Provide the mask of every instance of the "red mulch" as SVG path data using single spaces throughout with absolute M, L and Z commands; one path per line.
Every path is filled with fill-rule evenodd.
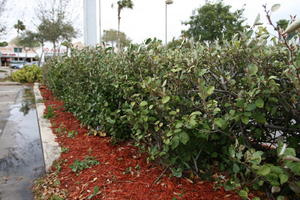
M 68 199 L 74 200 L 77 199 L 85 199 L 92 194 L 94 187 L 98 186 L 100 190 L 99 194 L 91 199 L 132 200 L 171 200 L 175 199 L 198 200 L 222 200 L 220 199 L 240 200 L 241 198 L 233 192 L 227 192 L 222 189 L 214 189 L 214 183 L 205 181 L 197 181 L 193 183 L 187 179 L 181 178 L 171 178 L 165 174 L 158 183 L 154 183 L 156 179 L 160 176 L 163 170 L 160 166 L 146 161 L 146 155 L 140 153 L 138 149 L 129 142 L 116 145 L 112 145 L 108 137 L 87 136 L 88 129 L 80 127 L 80 122 L 71 113 L 64 110 L 63 103 L 54 98 L 51 92 L 45 87 L 40 88 L 46 106 L 52 106 L 55 110 L 55 117 L 51 119 L 52 129 L 57 136 L 57 140 L 61 147 L 69 148 L 68 152 L 62 153 L 60 159 L 61 163 L 61 170 L 58 176 L 61 183 L 59 187 L 68 191 Z M 84 170 L 77 174 L 71 171 L 70 165 L 76 160 L 81 160 L 88 156 L 92 156 L 101 163 L 100 164 Z M 55 133 L 58 127 L 63 127 L 68 131 L 77 131 L 78 135 L 73 138 L 67 137 L 67 134 Z

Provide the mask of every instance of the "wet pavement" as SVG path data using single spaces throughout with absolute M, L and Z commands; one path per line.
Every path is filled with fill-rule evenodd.
M 0 86 L 0 200 L 32 200 L 33 197 L 31 189 L 33 180 L 44 174 L 44 162 L 37 118 L 32 88 L 20 85 L 6 85 L 2 83 Z

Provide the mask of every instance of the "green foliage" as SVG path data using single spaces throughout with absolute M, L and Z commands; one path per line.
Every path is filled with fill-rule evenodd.
M 275 45 L 267 45 L 265 34 L 258 31 L 254 37 L 252 31 L 245 32 L 229 41 L 224 40 L 221 44 L 215 43 L 211 44 L 195 43 L 185 41 L 175 42 L 166 49 L 160 41 L 148 39 L 143 45 L 131 45 L 123 53 L 114 53 L 111 48 L 104 49 L 100 48 L 94 49 L 89 48 L 81 50 L 72 49 L 70 57 L 55 58 L 45 65 L 44 74 L 46 83 L 56 96 L 65 102 L 66 108 L 79 118 L 83 124 L 111 135 L 115 141 L 131 138 L 142 149 L 147 151 L 151 160 L 158 159 L 166 165 L 171 167 L 174 176 L 182 176 L 183 170 L 188 169 L 200 175 L 211 174 L 216 167 L 229 173 L 232 178 L 226 185 L 227 189 L 239 188 L 245 185 L 261 188 L 283 184 L 284 190 L 289 190 L 290 172 L 282 168 L 275 151 L 263 145 L 275 144 L 279 137 L 290 147 L 284 152 L 295 156 L 299 154 L 300 130 L 300 114 L 299 109 L 300 101 L 299 58 L 300 52 L 296 49 L 291 55 L 279 40 L 273 39 Z M 286 167 L 297 176 L 298 165 L 293 163 Z M 245 198 L 249 193 L 247 188 L 239 192 Z M 256 177 L 263 178 L 263 184 L 256 182 Z M 291 196 L 297 194 L 291 191 Z
M 93 190 L 93 193 L 90 195 L 89 195 L 87 199 L 91 199 L 100 193 L 99 187 L 97 186 L 95 186 Z
M 52 200 L 63 200 L 65 199 L 56 195 L 54 195 L 49 199 Z
M 280 20 L 276 22 L 278 28 L 281 28 L 279 29 L 285 30 L 287 27 L 289 23 L 289 20 L 283 19 Z
M 244 146 L 236 146 L 235 153 L 232 154 L 232 159 L 238 163 L 242 165 L 247 167 L 248 172 L 247 176 L 255 179 L 256 181 L 255 186 L 258 187 L 266 184 L 271 186 L 271 192 L 275 194 L 279 199 L 285 196 L 289 196 L 292 192 L 296 195 L 290 198 L 300 197 L 300 183 L 299 179 L 300 175 L 300 159 L 296 157 L 296 153 L 295 149 L 291 148 L 287 148 L 287 145 L 280 142 L 277 149 L 277 157 L 278 161 L 275 163 L 266 162 L 267 157 L 266 153 L 259 151 L 255 151 L 254 149 L 250 149 L 241 154 L 240 148 L 244 149 Z M 246 199 L 249 196 L 241 191 L 244 195 Z M 231 145 L 231 151 L 235 148 Z M 237 174 L 242 172 L 237 171 Z M 249 176 L 250 173 L 253 176 Z
M 67 135 L 67 137 L 72 138 L 73 138 L 78 135 L 78 132 L 77 132 L 73 130 L 71 131 L 69 131 Z
M 82 160 L 83 161 L 75 160 L 74 163 L 69 167 L 71 168 L 73 172 L 77 173 L 85 169 L 91 168 L 91 167 L 99 164 L 100 162 L 96 160 L 95 161 L 93 157 L 87 157 Z
M 127 46 L 131 43 L 130 38 L 129 40 L 124 32 L 119 32 L 116 30 L 111 29 L 109 30 L 104 30 L 104 33 L 102 37 L 102 40 L 107 43 L 111 43 L 111 46 L 114 47 L 115 47 L 115 44 L 117 44 L 118 40 L 120 38 L 120 47 L 123 48 Z M 118 39 L 118 34 L 119 36 L 119 38 Z
M 121 15 L 121 11 L 126 8 L 132 9 L 134 5 L 132 1 L 133 0 L 118 0 L 117 3 L 118 7 L 117 11 L 118 9 L 118 45 L 117 43 L 118 49 L 121 49 L 121 38 L 122 40 L 121 35 L 120 29 Z
M 42 79 L 42 69 L 36 65 L 32 65 L 30 66 L 26 66 L 23 68 L 12 73 L 12 80 L 17 82 L 24 83 L 29 83 L 40 82 Z
M 8 46 L 8 43 L 4 41 L 5 42 L 0 42 L 0 47 L 4 47 Z
M 55 51 L 57 47 L 61 42 L 69 42 L 77 36 L 77 32 L 73 26 L 73 24 L 67 18 L 66 11 L 69 1 L 61 1 L 57 2 L 55 1 L 50 2 L 51 8 L 52 9 L 48 9 L 47 6 L 40 6 L 37 16 L 40 20 L 40 23 L 37 28 L 36 39 L 43 45 L 47 41 L 52 43 Z
M 194 39 L 196 41 L 214 41 L 218 39 L 221 40 L 224 38 L 226 39 L 230 39 L 236 34 L 238 34 L 246 28 L 242 24 L 245 20 L 242 18 L 243 10 L 238 10 L 234 12 L 230 12 L 231 6 L 227 5 L 224 5 L 222 1 L 221 2 L 213 3 L 209 2 L 204 5 L 197 10 L 195 15 L 191 16 L 189 21 L 184 23 L 184 24 L 189 26 L 189 29 L 187 31 L 183 31 L 183 36 Z
M 54 117 L 55 115 L 54 108 L 51 106 L 47 106 L 47 109 L 43 117 L 46 119 L 49 119 Z M 57 131 L 59 134 L 60 128 L 57 128 L 56 132 Z
M 39 43 L 37 39 L 35 38 L 37 38 L 36 33 L 35 33 L 31 31 L 27 31 L 23 33 L 22 33 L 20 37 L 18 38 L 17 39 L 16 45 L 17 44 L 19 46 L 26 48 L 32 49 L 39 46 Z
M 69 148 L 63 147 L 61 149 L 61 153 L 68 153 L 69 152 Z
M 16 24 L 15 23 L 14 28 L 17 30 L 18 36 L 20 31 L 24 31 L 26 28 L 26 27 L 23 22 L 24 21 L 18 20 Z

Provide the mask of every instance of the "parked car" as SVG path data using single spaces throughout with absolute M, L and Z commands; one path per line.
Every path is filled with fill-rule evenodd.
M 10 63 L 10 67 L 14 69 L 20 69 L 24 67 L 26 63 L 27 62 L 21 61 L 13 61 Z
M 39 61 L 33 61 L 31 62 L 27 62 L 26 61 L 25 66 L 38 65 L 39 63 Z

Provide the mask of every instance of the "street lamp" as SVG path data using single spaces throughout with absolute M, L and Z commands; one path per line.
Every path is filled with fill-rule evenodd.
M 165 40 L 166 46 L 168 41 L 167 40 L 167 27 L 168 29 L 167 22 L 167 15 L 168 17 L 167 13 L 167 9 L 168 5 L 172 4 L 173 2 L 173 0 L 165 0 Z

